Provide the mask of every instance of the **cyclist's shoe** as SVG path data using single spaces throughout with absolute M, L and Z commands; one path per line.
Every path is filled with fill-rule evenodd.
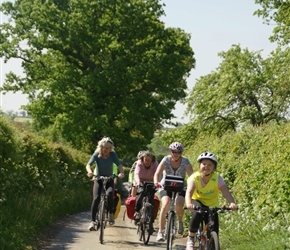
M 160 231 L 158 231 L 157 236 L 156 238 L 157 242 L 164 242 L 165 241 L 164 232 Z
M 184 230 L 183 221 L 179 221 L 178 225 L 179 223 L 178 230 L 178 234 L 183 234 Z
M 186 246 L 186 250 L 194 250 L 195 241 L 195 237 L 188 237 Z
M 109 223 L 110 225 L 114 225 L 115 224 L 114 215 L 113 213 L 109 213 Z
M 95 229 L 96 223 L 93 221 L 91 221 L 89 227 L 88 226 L 89 231 L 96 231 L 96 227 Z

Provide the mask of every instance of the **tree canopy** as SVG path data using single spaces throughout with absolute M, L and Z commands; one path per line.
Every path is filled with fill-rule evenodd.
M 157 0 L 16 0 L 13 2 L 4 2 L 1 7 L 1 11 L 8 16 L 10 22 L 1 25 L 0 42 L 0 55 L 6 61 L 12 58 L 21 58 L 25 77 L 21 77 L 12 72 L 6 75 L 4 91 L 20 91 L 28 95 L 29 103 L 25 108 L 32 116 L 34 125 L 38 130 L 49 129 L 56 138 L 60 135 L 77 148 L 91 150 L 102 136 L 111 136 L 122 155 L 134 154 L 149 143 L 154 133 L 162 124 L 170 122 L 175 103 L 185 98 L 187 89 L 186 80 L 195 63 L 194 54 L 190 44 L 190 35 L 178 28 L 166 27 L 159 19 L 164 13 L 162 6 Z
M 255 0 L 255 3 L 260 4 L 262 8 L 256 11 L 255 14 L 263 18 L 268 25 L 272 24 L 276 25 L 273 30 L 273 34 L 270 38 L 271 41 L 276 41 L 282 45 L 286 45 L 290 43 L 290 3 L 289 1 L 273 0 Z
M 276 51 L 272 52 L 270 57 L 266 59 L 262 58 L 260 52 L 252 52 L 247 49 L 241 49 L 240 45 L 233 45 L 229 51 L 218 53 L 223 59 L 217 69 L 210 74 L 200 77 L 191 91 L 186 101 L 187 105 L 187 113 L 191 115 L 194 124 L 198 131 L 214 133 L 221 135 L 226 131 L 231 130 L 236 131 L 236 129 L 246 125 L 259 126 L 273 121 L 277 123 L 289 120 L 289 114 L 290 92 L 289 84 L 290 74 L 289 70 L 290 56 L 290 49 L 282 50 L 279 47 Z

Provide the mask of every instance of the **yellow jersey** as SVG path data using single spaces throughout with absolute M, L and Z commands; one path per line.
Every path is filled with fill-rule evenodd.
M 201 173 L 199 172 L 195 172 L 189 177 L 187 181 L 193 180 L 195 184 L 195 188 L 192 197 L 192 199 L 200 201 L 200 202 L 206 206 L 211 207 L 217 207 L 218 205 L 219 188 L 218 185 L 219 175 L 215 172 L 213 172 L 210 179 L 208 183 L 203 187 L 201 181 Z

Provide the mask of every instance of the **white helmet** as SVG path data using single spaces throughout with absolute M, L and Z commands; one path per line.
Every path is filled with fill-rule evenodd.
M 214 162 L 215 162 L 216 167 L 218 163 L 218 160 L 216 156 L 215 155 L 215 154 L 209 152 L 205 152 L 201 154 L 200 154 L 197 159 L 198 163 L 202 162 L 200 161 L 204 159 L 209 159 L 213 161 Z
M 176 150 L 183 151 L 183 145 L 179 142 L 174 142 L 170 144 L 169 149 L 172 150 Z

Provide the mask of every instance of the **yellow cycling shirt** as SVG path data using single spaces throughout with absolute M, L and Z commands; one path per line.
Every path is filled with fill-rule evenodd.
M 201 181 L 201 173 L 197 172 L 193 174 L 188 178 L 188 182 L 190 181 L 194 181 L 195 187 L 194 192 L 192 196 L 192 199 L 200 201 L 200 202 L 206 206 L 211 207 L 217 207 L 218 205 L 219 188 L 218 186 L 219 176 L 217 173 L 213 172 L 209 181 L 205 186 L 202 186 Z

